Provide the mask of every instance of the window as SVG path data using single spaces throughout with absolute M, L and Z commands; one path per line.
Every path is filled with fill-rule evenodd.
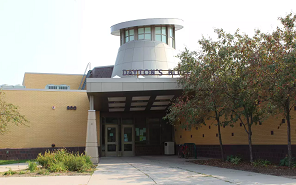
M 69 86 L 65 85 L 62 85 L 58 86 L 58 89 L 63 90 L 68 90 L 69 88 Z
M 147 132 L 146 121 L 145 117 L 139 117 L 135 119 L 135 143 L 138 144 L 145 144 L 143 145 L 147 144 L 147 140 L 148 140 L 147 136 Z
M 168 42 L 171 47 L 175 48 L 175 39 L 174 32 L 175 34 L 174 29 L 174 27 L 169 27 L 168 30 L 168 34 L 169 34 L 168 38 Z
M 146 27 L 142 28 L 138 28 L 138 40 L 151 40 L 151 28 L 149 27 Z
M 160 41 L 167 44 L 166 31 L 166 27 L 164 26 L 162 27 L 155 27 L 155 39 L 156 41 Z
M 147 140 L 147 138 L 146 127 L 137 127 L 136 125 L 135 132 L 135 142 L 138 144 L 146 144 Z
M 56 85 L 48 84 L 50 85 L 46 85 L 45 89 L 46 87 L 46 89 L 59 90 L 69 90 L 70 88 L 70 86 L 66 85 Z
M 58 89 L 58 86 L 56 85 L 47 85 L 47 89 Z
M 125 41 L 126 43 L 130 41 L 134 40 L 134 29 L 128 29 L 130 30 L 125 30 Z

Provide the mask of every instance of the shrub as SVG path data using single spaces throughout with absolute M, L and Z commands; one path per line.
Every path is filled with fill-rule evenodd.
M 259 160 L 255 160 L 252 164 L 255 166 L 266 166 L 271 165 L 271 162 L 267 160 L 257 159 Z
M 231 155 L 232 156 L 227 156 L 227 157 L 226 161 L 230 162 L 234 164 L 238 164 L 241 160 L 241 158 L 240 157 Z
M 48 168 L 50 165 L 54 160 L 54 153 L 49 152 L 51 151 L 47 151 L 42 155 L 43 154 L 39 153 L 36 159 L 37 162 L 43 167 Z
M 10 175 L 8 176 L 16 174 L 16 172 L 11 170 L 11 167 L 8 172 L 7 170 L 4 174 L 5 175 Z
M 288 166 L 289 165 L 289 161 L 287 155 L 285 158 L 280 160 L 280 166 Z M 292 167 L 295 163 L 296 165 L 295 159 L 296 158 L 292 158 L 291 165 Z
M 84 155 L 77 155 L 79 154 L 75 155 L 69 156 L 65 162 L 65 164 L 68 168 L 69 171 L 84 171 L 91 168 L 92 166 L 92 164 L 90 160 L 89 159 L 88 161 L 89 157 Z
M 67 168 L 64 163 L 60 161 L 61 162 L 52 163 L 49 167 L 49 171 L 52 172 L 63 172 L 67 171 Z
M 24 171 L 20 171 L 19 174 L 20 175 L 26 174 L 26 172 Z
M 235 157 L 232 155 L 229 156 L 228 155 L 226 161 L 231 162 L 231 158 L 232 159 Z
M 39 170 L 37 174 L 42 175 L 49 175 L 50 174 L 49 170 L 45 169 L 40 169 L 42 170 Z
M 28 167 L 31 173 L 32 172 L 33 172 L 38 169 L 37 164 L 38 163 L 29 161 L 28 163 Z
M 241 160 L 241 158 L 237 156 L 233 157 L 235 158 L 232 158 L 230 162 L 234 164 L 238 164 Z
M 36 160 L 38 161 L 40 165 L 41 165 L 47 169 L 51 172 L 73 171 L 78 171 L 80 172 L 85 171 L 91 168 L 92 168 L 93 165 L 91 161 L 89 156 L 82 154 L 77 153 L 75 154 L 67 152 L 65 149 L 61 149 L 52 152 L 48 151 L 43 154 L 39 154 Z

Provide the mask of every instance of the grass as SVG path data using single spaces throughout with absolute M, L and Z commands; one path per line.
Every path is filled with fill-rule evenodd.
M 0 160 L 0 165 L 14 164 L 17 163 L 25 163 L 30 160 Z

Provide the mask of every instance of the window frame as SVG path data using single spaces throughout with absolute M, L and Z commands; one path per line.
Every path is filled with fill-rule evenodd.
M 133 28 L 124 29 L 124 43 L 126 43 L 131 41 L 136 40 L 135 37 L 136 33 L 135 35 L 135 27 L 131 27 Z M 133 30 L 133 35 L 130 34 L 130 31 Z M 131 36 L 133 36 L 133 40 L 130 39 Z M 128 35 L 125 34 L 128 33 Z M 127 40 L 128 37 L 128 42 Z
M 150 26 L 140 26 L 142 27 L 137 27 L 137 40 L 148 40 L 152 41 L 152 27 Z M 150 28 L 150 33 L 146 33 L 145 28 Z M 144 30 L 144 32 L 140 34 L 139 33 L 139 29 L 140 29 L 143 28 Z M 150 34 L 150 39 L 146 39 L 146 34 Z M 143 35 L 144 37 L 144 39 L 139 39 L 139 35 Z
M 168 45 L 174 48 L 175 50 L 175 27 L 173 26 L 168 26 Z M 172 37 L 170 34 L 170 30 L 172 30 Z M 169 43 L 169 39 L 171 39 L 172 43 Z
M 154 27 L 154 31 L 155 35 L 154 33 L 155 40 L 154 38 L 155 41 L 164 42 L 162 43 L 168 44 L 168 26 L 166 25 L 158 25 Z M 160 28 L 161 33 L 159 34 L 160 33 L 156 33 L 156 29 L 157 27 L 161 27 Z M 162 36 L 161 37 L 161 41 L 157 40 L 156 40 L 156 36 L 158 35 Z M 165 34 L 162 33 L 162 29 L 165 28 L 166 30 L 165 29 Z M 165 41 L 165 42 L 162 40 L 163 38 L 164 35 L 166 40 Z

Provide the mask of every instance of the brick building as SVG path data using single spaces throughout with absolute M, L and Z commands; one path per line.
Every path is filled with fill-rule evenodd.
M 0 159 L 29 158 L 35 158 L 37 154 L 48 149 L 64 147 L 72 151 L 86 152 L 91 155 L 94 162 L 98 162 L 98 156 L 112 156 L 159 155 L 164 153 L 164 142 L 173 141 L 176 145 L 184 143 L 196 143 L 198 156 L 219 157 L 220 153 L 216 127 L 210 119 L 204 127 L 187 130 L 181 129 L 177 123 L 173 126 L 165 122 L 162 118 L 171 101 L 182 93 L 182 88 L 178 86 L 177 81 L 178 73 L 172 70 L 178 63 L 176 56 L 176 44 L 175 31 L 182 29 L 183 20 L 177 19 L 143 19 L 119 23 L 111 27 L 111 34 L 120 37 L 120 45 L 115 65 L 96 67 L 81 75 L 32 73 L 25 73 L 23 83 L 24 88 L 3 86 L 3 90 L 6 94 L 6 101 L 14 104 L 20 107 L 20 111 L 30 122 L 25 126 L 10 126 L 8 132 L 0 136 Z M 254 157 L 268 159 L 274 161 L 284 158 L 287 152 L 286 125 L 278 126 L 282 121 L 281 117 L 273 117 L 253 127 L 253 133 Z M 231 128 L 222 128 L 222 137 L 226 155 L 241 155 L 248 159 L 248 141 L 244 128 L 238 124 Z M 293 154 L 296 155 L 296 122 L 292 120 L 292 133 Z

